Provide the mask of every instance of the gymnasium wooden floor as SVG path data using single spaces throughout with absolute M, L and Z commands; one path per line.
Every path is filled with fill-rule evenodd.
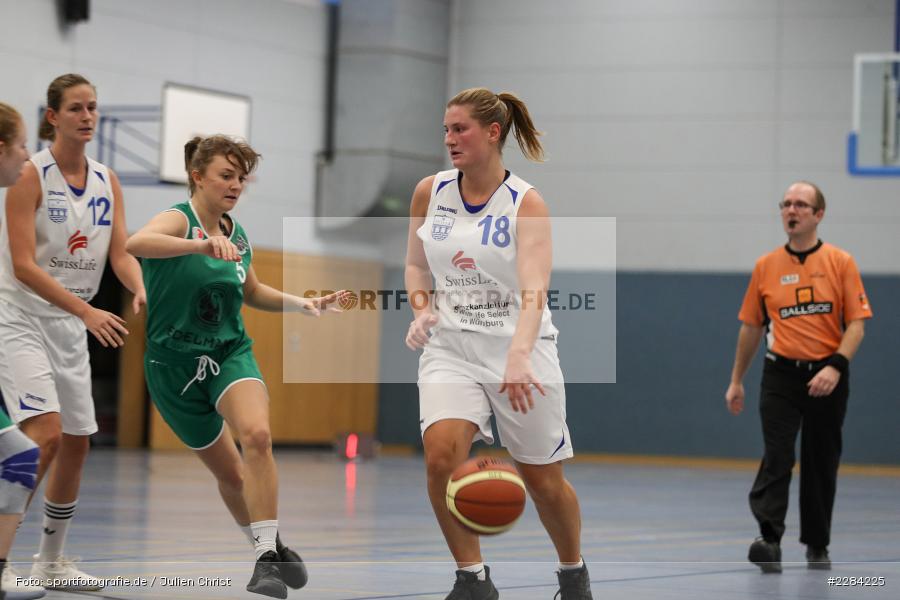
M 841 474 L 831 550 L 835 565 L 831 572 L 808 571 L 797 536 L 796 487 L 792 491 L 788 528 L 783 544 L 785 569 L 782 575 L 763 575 L 744 558 L 756 531 L 745 498 L 754 473 L 747 470 L 575 463 L 567 466 L 567 474 L 579 493 L 584 517 L 584 554 L 588 562 L 595 599 L 690 600 L 900 598 L 900 477 Z M 103 598 L 215 599 L 260 597 L 243 590 L 252 570 L 252 551 L 220 502 L 212 479 L 193 456 L 183 453 L 96 450 L 90 455 L 78 511 L 69 536 L 68 553 L 82 557 L 82 569 L 100 577 L 156 578 L 150 586 L 111 586 L 99 593 L 48 593 L 48 599 Z M 425 497 L 422 457 L 385 456 L 371 462 L 345 465 L 330 454 L 276 449 L 280 472 L 280 530 L 286 542 L 297 549 L 309 564 L 310 584 L 288 596 L 315 600 L 442 599 L 452 586 L 453 568 Z M 530 503 L 523 518 L 510 533 L 484 540 L 483 551 L 503 600 L 550 600 L 556 591 L 555 555 Z M 11 557 L 20 573 L 27 573 L 30 556 L 37 550 L 40 510 L 32 510 L 21 529 Z M 843 578 L 884 577 L 884 586 L 829 585 L 828 577 Z M 205 579 L 230 579 L 230 585 L 204 585 Z

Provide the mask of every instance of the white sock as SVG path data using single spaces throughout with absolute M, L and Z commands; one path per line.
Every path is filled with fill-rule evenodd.
M 584 565 L 583 557 L 577 564 L 563 563 L 558 563 L 558 571 L 570 570 L 574 570 L 581 569 Z
M 257 561 L 266 551 L 276 551 L 276 539 L 278 528 L 278 520 L 268 520 L 264 521 L 254 522 L 250 524 Z
M 254 536 L 252 532 L 251 526 L 249 525 L 244 526 L 244 525 L 237 524 L 239 528 L 245 535 L 252 546 L 255 546 L 255 541 Z
M 63 553 L 68 528 L 77 505 L 77 499 L 69 503 L 54 503 L 45 499 L 43 525 L 38 560 L 42 562 L 52 562 L 57 560 Z
M 486 575 L 484 567 L 484 563 L 477 563 L 460 569 L 460 570 L 472 573 L 475 573 L 480 581 L 486 581 Z

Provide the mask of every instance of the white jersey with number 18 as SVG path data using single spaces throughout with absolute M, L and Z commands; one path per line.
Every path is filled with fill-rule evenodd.
M 457 169 L 440 172 L 435 176 L 425 221 L 416 233 L 423 242 L 430 269 L 435 279 L 435 304 L 439 318 L 438 327 L 454 330 L 472 331 L 501 336 L 513 336 L 523 302 L 537 301 L 537 291 L 521 290 L 518 280 L 517 265 L 517 213 L 525 195 L 532 186 L 508 171 L 503 182 L 483 206 L 470 206 L 463 200 L 460 190 L 462 175 Z M 558 330 L 553 326 L 549 308 L 544 305 L 539 337 L 555 336 Z

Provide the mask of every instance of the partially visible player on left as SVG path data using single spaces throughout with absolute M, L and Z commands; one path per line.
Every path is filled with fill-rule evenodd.
M 46 595 L 42 587 L 6 584 L 2 575 L 5 571 L 7 559 L 18 525 L 35 484 L 39 452 L 37 445 L 21 432 L 4 411 L 0 411 L 0 599 L 7 597 L 6 591 L 17 591 L 16 598 L 40 598 Z M 0 102 L 0 188 L 8 187 L 17 181 L 28 158 L 25 126 L 20 114 L 11 106 Z
M 30 575 L 52 589 L 100 590 L 102 581 L 82 572 L 63 554 L 68 529 L 76 509 L 82 471 L 89 449 L 89 436 L 98 430 L 94 411 L 86 331 L 94 335 L 103 346 L 121 347 L 128 332 L 121 317 L 88 304 L 98 289 L 107 258 L 120 282 L 134 294 L 133 308 L 137 312 L 146 301 L 140 266 L 124 249 L 127 236 L 122 189 L 114 172 L 86 155 L 85 146 L 92 140 L 98 120 L 96 89 L 82 75 L 68 74 L 55 78 L 47 90 L 47 109 L 38 134 L 53 143 L 30 158 L 17 182 L 7 191 L 0 249 L 0 379 L 7 411 L 24 433 L 41 447 L 37 484 L 47 472 L 42 538 Z

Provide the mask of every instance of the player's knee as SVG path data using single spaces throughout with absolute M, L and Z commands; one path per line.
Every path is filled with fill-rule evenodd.
M 253 427 L 241 433 L 240 438 L 241 445 L 244 450 L 248 450 L 262 454 L 271 452 L 272 442 L 270 429 L 266 426 Z
M 427 473 L 429 477 L 448 478 L 459 462 L 451 447 L 443 445 L 436 445 L 426 449 L 425 454 L 425 461 Z
M 553 503 L 563 495 L 565 491 L 565 487 L 550 484 L 547 482 L 540 482 L 525 485 L 535 502 L 540 503 Z
M 565 479 L 557 475 L 557 473 L 548 469 L 522 469 L 521 473 L 529 493 L 536 502 L 552 502 L 565 493 L 567 487 Z
M 29 430 L 28 436 L 40 447 L 41 454 L 50 459 L 56 456 L 62 443 L 62 433 L 61 426 L 50 424 L 37 429 Z

